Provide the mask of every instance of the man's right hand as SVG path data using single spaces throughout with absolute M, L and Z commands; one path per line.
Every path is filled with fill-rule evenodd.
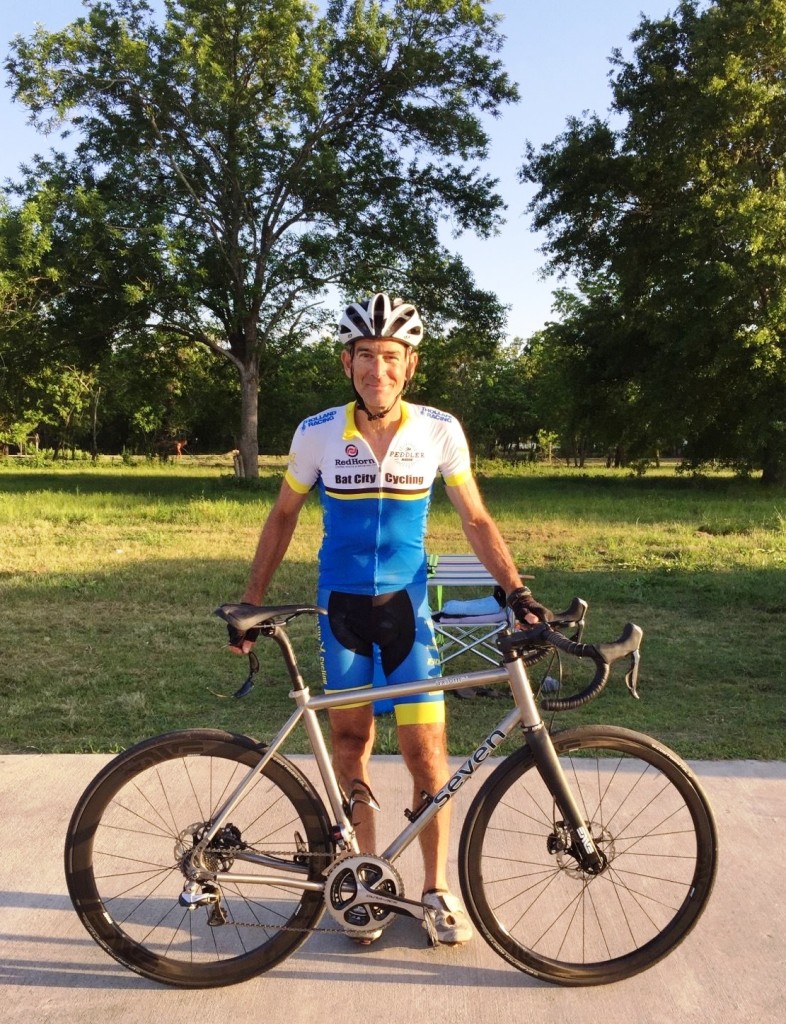
M 260 633 L 260 629 L 254 628 L 244 631 L 239 630 L 229 623 L 227 628 L 229 639 L 228 647 L 231 651 L 239 655 L 247 655 L 253 647 Z

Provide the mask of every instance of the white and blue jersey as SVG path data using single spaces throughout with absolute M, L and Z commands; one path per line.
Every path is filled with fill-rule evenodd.
M 440 661 L 428 607 L 424 539 L 433 483 L 439 473 L 449 487 L 458 485 L 471 477 L 469 454 L 462 427 L 453 416 L 431 408 L 402 402 L 402 422 L 381 463 L 355 425 L 355 402 L 303 421 L 293 440 L 286 480 L 290 487 L 303 495 L 317 485 L 323 510 L 324 533 L 319 558 L 318 604 L 328 611 L 319 617 L 320 651 L 326 692 L 352 688 L 371 690 L 389 683 L 439 676 Z M 444 722 L 444 696 L 439 690 L 393 701 L 399 726 Z M 376 711 L 387 710 L 387 701 L 374 700 Z M 379 659 L 375 669 L 375 648 Z
M 424 540 L 434 478 L 440 473 L 448 487 L 460 484 L 471 476 L 470 456 L 463 429 L 454 416 L 429 407 L 402 402 L 402 422 L 381 464 L 355 425 L 355 403 L 327 410 L 300 423 L 293 440 L 286 480 L 296 492 L 306 493 L 317 484 L 323 511 L 323 540 L 319 557 L 319 590 L 338 590 L 352 594 L 385 594 L 427 579 Z

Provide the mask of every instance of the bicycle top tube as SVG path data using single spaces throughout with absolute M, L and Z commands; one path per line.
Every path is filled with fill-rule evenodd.
M 507 666 L 515 662 L 533 663 L 551 648 L 579 658 L 587 658 L 595 662 L 596 672 L 590 684 L 574 696 L 543 699 L 542 706 L 547 712 L 574 709 L 590 701 L 605 688 L 613 662 L 628 657 L 630 665 L 625 681 L 632 696 L 638 698 L 637 685 L 640 645 L 643 634 L 639 626 L 628 623 L 619 637 L 610 643 L 590 644 L 577 642 L 583 630 L 587 603 L 575 597 L 569 608 L 551 618 L 550 623 L 527 624 L 499 638 L 501 657 Z M 259 634 L 275 639 L 281 649 L 295 690 L 303 690 L 304 683 L 298 669 L 295 653 L 284 626 L 293 618 L 302 614 L 326 614 L 324 609 L 311 605 L 258 606 L 247 604 L 224 604 L 214 612 L 240 631 L 259 630 Z M 385 698 L 393 699 L 433 691 L 447 691 L 471 686 L 507 682 L 509 678 L 508 666 L 460 674 L 385 686 Z M 315 710 L 346 705 L 369 696 L 367 689 L 353 689 L 308 700 L 308 706 Z M 576 633 L 571 639 L 557 631 L 554 626 L 577 627 Z
M 421 679 L 403 683 L 385 685 L 376 689 L 366 687 L 354 688 L 308 698 L 308 707 L 312 710 L 317 711 L 381 699 L 393 699 L 431 692 L 450 691 L 467 687 L 508 683 L 510 678 L 504 666 L 474 672 Z

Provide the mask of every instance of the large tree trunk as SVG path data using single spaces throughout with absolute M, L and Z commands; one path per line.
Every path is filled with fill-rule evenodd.
M 241 387 L 241 415 L 238 464 L 240 476 L 247 479 L 257 479 L 259 475 L 258 457 L 259 453 L 258 425 L 259 375 L 258 359 L 255 355 L 249 364 L 239 368 Z
M 765 452 L 763 460 L 763 468 L 762 481 L 764 484 L 781 486 L 786 484 L 786 455 L 781 446 L 771 445 Z

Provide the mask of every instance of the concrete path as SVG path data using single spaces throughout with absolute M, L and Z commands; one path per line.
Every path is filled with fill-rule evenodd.
M 597 988 L 565 989 L 541 983 L 505 964 L 480 938 L 465 947 L 429 949 L 416 922 L 398 919 L 375 945 L 362 950 L 338 934 L 314 934 L 292 958 L 253 981 L 223 989 L 202 991 L 175 990 L 145 981 L 121 967 L 91 940 L 74 913 L 67 897 L 62 865 L 63 836 L 72 809 L 81 791 L 107 758 L 101 755 L 0 755 L 0 805 L 6 840 L 0 901 L 0 1012 L 3 1022 L 101 1024 L 192 1024 L 196 1021 L 220 1024 L 306 1024 L 334 1019 L 341 1024 L 403 1024 L 421 1020 L 429 1024 L 463 1024 L 478 1021 L 596 1021 L 605 1024 L 779 1024 L 786 1020 L 786 873 L 782 864 L 786 840 L 786 764 L 746 762 L 693 764 L 714 806 L 720 834 L 721 863 L 713 898 L 693 934 L 664 962 L 629 981 Z M 381 840 L 397 832 L 410 797 L 407 774 L 397 757 L 381 757 L 375 763 L 374 787 L 390 823 Z M 418 893 L 418 853 L 409 850 L 398 864 L 409 895 Z M 456 821 L 471 797 L 470 786 L 459 792 Z M 308 760 L 295 758 L 310 775 Z

